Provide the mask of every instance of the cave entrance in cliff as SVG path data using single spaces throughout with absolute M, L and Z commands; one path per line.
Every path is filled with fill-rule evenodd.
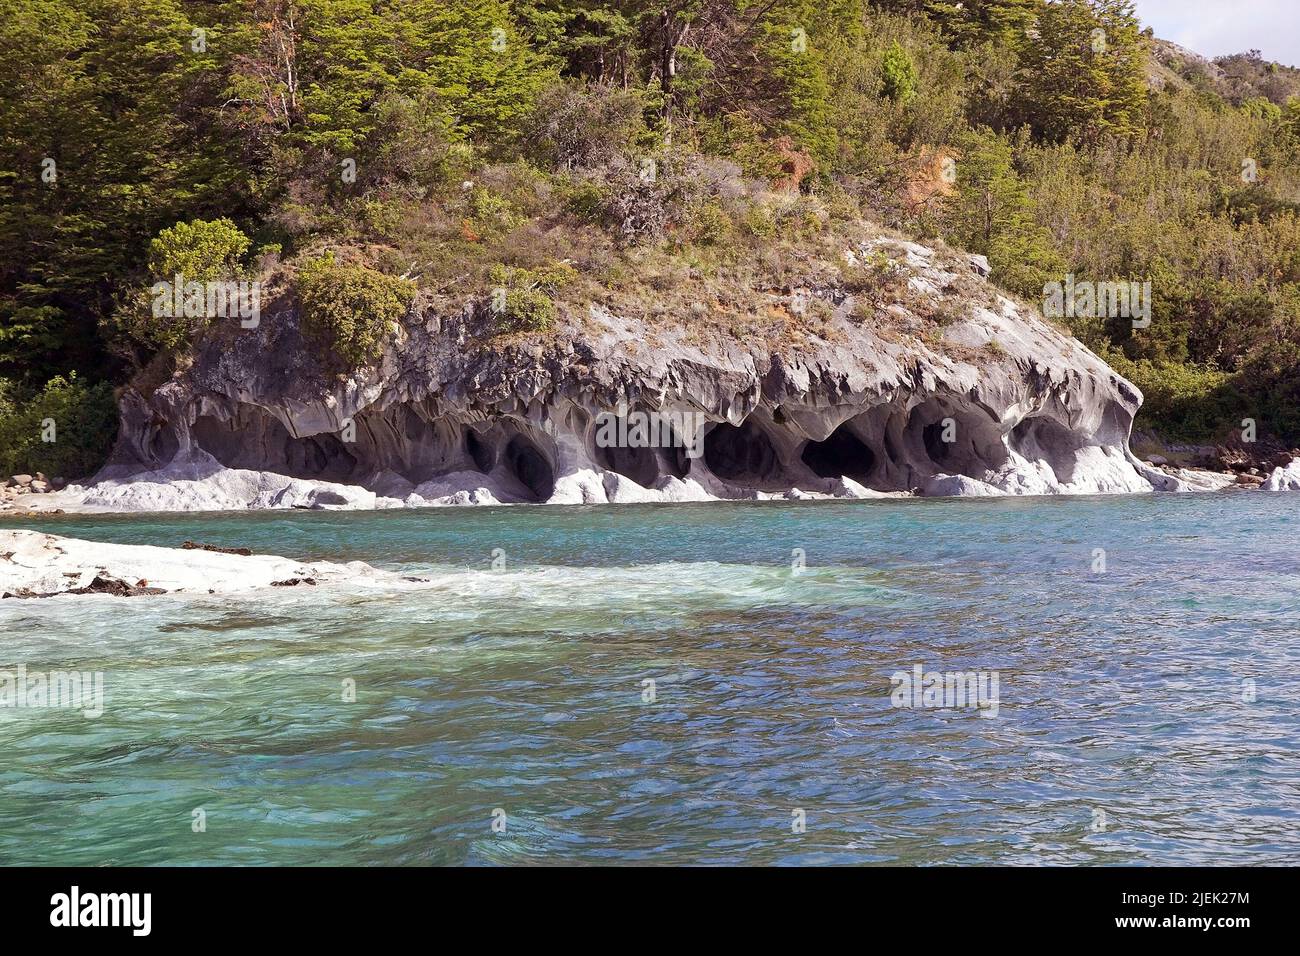
M 554 491 L 554 471 L 550 463 L 538 448 L 528 439 L 522 435 L 515 435 L 506 446 L 504 454 L 504 462 L 510 471 L 534 496 L 536 501 L 544 501 L 550 498 Z
M 466 451 L 474 463 L 477 470 L 485 474 L 489 473 L 495 465 L 495 458 L 492 447 L 488 442 L 481 438 L 471 429 L 467 429 L 465 433 L 465 441 Z
M 876 465 L 876 455 L 849 428 L 846 424 L 842 424 L 823 441 L 807 441 L 801 453 L 801 459 L 817 476 L 831 479 L 845 477 L 864 483 Z
M 999 421 L 987 408 L 971 404 L 962 407 L 956 400 L 938 398 L 927 401 L 910 412 L 903 434 L 904 451 L 914 472 L 910 482 L 937 472 L 980 478 L 1005 464 L 1008 453 Z
M 1080 442 L 1077 436 L 1061 423 L 1044 416 L 1030 416 L 1018 423 L 1011 432 L 1009 438 L 1010 445 L 1016 452 L 1029 461 L 1045 461 L 1059 482 L 1068 483 L 1073 480 L 1076 456 Z
M 627 436 L 626 444 L 604 445 L 596 444 L 595 459 L 601 467 L 618 473 L 648 489 L 664 474 L 681 479 L 686 475 L 689 465 L 686 448 L 674 428 L 667 422 L 658 422 L 653 438 L 635 430 L 622 419 L 607 433 L 617 436 Z M 660 444 L 645 444 L 653 440 Z
M 226 422 L 213 416 L 199 416 L 192 427 L 192 433 L 197 445 L 227 467 L 269 471 L 302 479 L 345 481 L 357 470 L 358 460 L 338 436 L 327 433 L 294 439 L 276 418 L 243 406 L 235 417 Z
M 659 464 L 655 449 L 638 447 L 606 447 L 598 449 L 599 464 L 608 470 L 616 472 L 644 487 L 650 487 L 659 477 Z
M 945 431 L 954 436 L 956 435 L 956 427 L 955 423 L 950 427 L 944 420 L 923 426 L 922 436 L 925 449 L 930 459 L 936 463 L 941 463 L 952 454 L 954 442 L 944 440 Z
M 163 423 L 155 418 L 148 426 L 150 434 L 147 445 L 148 453 L 159 463 L 170 463 L 179 450 L 179 442 L 172 429 L 163 427 Z
M 746 420 L 740 427 L 725 423 L 714 426 L 704 437 L 704 460 L 711 472 L 723 480 L 741 482 L 763 482 L 778 478 L 780 469 L 778 457 L 766 432 L 751 420 Z

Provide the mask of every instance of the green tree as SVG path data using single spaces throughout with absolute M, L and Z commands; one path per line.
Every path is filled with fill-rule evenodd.
M 609 83 L 625 88 L 629 86 L 638 64 L 638 5 L 622 2 L 599 2 L 595 0 L 526 0 L 515 5 L 522 31 L 540 55 L 560 62 L 565 76 L 586 78 L 598 84 Z
M 147 242 L 163 225 L 216 206 L 239 207 L 243 195 L 233 166 L 217 136 L 214 107 L 195 106 L 209 101 L 217 73 L 212 49 L 195 50 L 195 24 L 175 0 L 0 0 L 0 265 L 0 373 L 31 388 L 74 366 L 95 380 L 114 369 L 96 329 L 112 307 L 118 282 L 138 269 Z
M 395 5 L 402 15 L 402 69 L 398 87 L 404 94 L 433 96 L 453 115 L 452 131 L 492 151 L 499 151 L 514 138 L 541 88 L 554 81 L 555 74 L 527 43 L 516 28 L 507 3 L 502 0 L 414 0 Z
M 784 118 L 773 124 L 776 131 L 790 135 L 794 142 L 824 162 L 833 155 L 836 140 L 834 128 L 830 121 L 829 103 L 831 94 L 825 62 L 825 47 L 810 3 L 776 4 L 762 24 L 762 52 L 765 58 L 765 67 L 776 85 L 775 112 Z
M 103 464 L 114 442 L 118 417 L 112 386 L 107 382 L 91 385 L 71 371 L 66 377 L 56 376 L 28 401 L 16 400 L 0 386 L 0 471 L 5 474 L 42 472 L 51 478 L 60 477 L 72 480 L 88 476 Z
M 1046 139 L 1096 142 L 1102 135 L 1131 136 L 1142 127 L 1147 96 L 1145 73 L 1147 52 L 1130 0 L 1061 0 L 1044 5 L 1036 23 L 1034 37 L 1023 47 L 1020 91 L 1025 118 Z
M 882 65 L 883 87 L 884 94 L 890 99 L 905 104 L 916 95 L 917 83 L 917 73 L 914 63 L 906 51 L 896 41 L 886 50 Z
M 1040 0 L 926 0 L 924 7 L 926 13 L 937 21 L 956 46 L 969 49 L 988 43 L 996 45 L 1018 47 L 1025 39 L 1025 31 L 1033 22 L 1043 4 Z
M 950 235 L 960 246 L 988 256 L 994 278 L 1003 285 L 1025 296 L 1036 299 L 1041 296 L 1043 283 L 1062 272 L 1062 263 L 1052 246 L 1049 235 L 1034 219 L 1033 208 L 1025 185 L 1013 168 L 1011 143 L 989 130 L 972 131 L 959 142 L 961 153 L 957 163 L 957 191 L 947 202 Z

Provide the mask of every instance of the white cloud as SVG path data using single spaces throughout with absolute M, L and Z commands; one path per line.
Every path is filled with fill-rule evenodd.
M 1144 24 L 1152 27 L 1158 37 L 1177 43 L 1205 56 L 1212 57 L 1258 48 L 1266 59 L 1300 67 L 1300 7 L 1295 0 L 1134 0 L 1137 13 Z

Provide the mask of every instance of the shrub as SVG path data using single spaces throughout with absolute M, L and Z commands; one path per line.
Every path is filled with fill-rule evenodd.
M 186 281 L 206 281 L 235 276 L 241 269 L 241 261 L 251 242 L 228 218 L 210 221 L 196 220 L 186 223 L 182 222 L 161 231 L 150 243 L 148 258 L 149 271 L 155 279 L 170 280 L 180 273 Z
M 745 210 L 743 217 L 743 224 L 746 231 L 757 239 L 769 240 L 775 238 L 777 231 L 777 225 L 776 220 L 769 209 L 762 205 L 755 203 L 748 206 Z
M 232 279 L 243 271 L 242 261 L 251 241 L 228 219 L 184 221 L 161 231 L 150 243 L 147 263 L 151 287 L 127 289 L 120 297 L 109 324 L 111 334 L 124 334 L 127 339 L 153 349 L 174 350 L 186 345 L 196 333 L 208 325 L 213 317 L 205 307 L 196 314 L 173 314 L 173 289 L 178 280 L 182 285 Z
M 301 310 L 301 325 L 304 335 L 326 354 L 335 357 L 346 369 L 354 369 L 373 363 L 382 354 L 384 346 L 409 308 L 415 292 L 414 284 L 359 265 L 339 265 L 331 253 L 304 263 L 298 270 L 296 284 Z
M 824 233 L 832 219 L 830 211 L 822 201 L 814 196 L 801 196 L 792 204 L 772 210 L 776 235 L 803 240 Z
M 1195 442 L 1214 440 L 1236 423 L 1247 409 L 1239 394 L 1230 388 L 1230 376 L 1218 370 L 1197 367 L 1169 361 L 1130 360 L 1117 350 L 1107 350 L 1101 355 L 1118 373 L 1129 379 L 1143 392 L 1144 402 L 1137 419 L 1137 427 L 1154 429 L 1167 439 Z
M 66 378 L 59 376 L 52 379 L 29 401 L 15 401 L 0 382 L 0 474 L 41 472 L 50 477 L 79 478 L 89 475 L 102 465 L 114 443 L 118 421 L 117 410 L 111 383 L 88 385 L 72 371 Z
M 711 190 L 699 155 L 670 149 L 635 164 L 623 159 L 616 160 L 604 174 L 604 183 L 608 198 L 605 208 L 605 224 L 626 242 L 644 242 L 662 239 L 672 228 L 683 224 L 689 213 Z
M 599 184 L 588 179 L 575 179 L 563 183 L 561 190 L 562 201 L 565 209 L 585 222 L 598 223 L 602 220 L 609 198 L 608 193 Z
M 1247 415 L 1259 418 L 1263 427 L 1277 434 L 1293 446 L 1300 443 L 1300 343 L 1293 339 L 1262 344 L 1245 364 L 1233 383 L 1241 392 L 1248 409 Z
M 870 293 L 893 289 L 906 282 L 908 274 L 906 269 L 890 257 L 887 251 L 877 247 L 851 264 L 847 263 L 841 267 L 844 289 L 851 294 Z
M 718 198 L 709 198 L 695 206 L 691 212 L 689 222 L 695 241 L 705 245 L 717 245 L 726 243 L 734 234 L 734 228 L 731 221 Z
M 491 300 L 498 332 L 533 332 L 549 330 L 553 325 L 558 313 L 552 297 L 557 290 L 573 278 L 572 268 L 561 265 L 532 270 L 505 266 L 498 264 L 491 269 L 490 278 L 495 285 Z
M 524 222 L 525 218 L 508 198 L 482 186 L 475 186 L 470 190 L 468 203 L 469 223 L 476 233 L 498 234 L 506 233 L 516 228 Z
M 728 156 L 736 162 L 745 175 L 769 182 L 778 178 L 783 172 L 783 157 L 775 145 L 767 141 L 765 129 L 746 112 L 738 110 L 724 114 L 721 118 L 703 118 L 700 123 L 700 137 L 702 149 L 713 154 Z
M 367 139 L 358 169 L 358 182 L 364 189 L 391 190 L 408 197 L 421 198 L 430 190 L 446 182 L 451 175 L 452 153 L 448 130 L 451 122 L 441 105 L 429 99 L 415 99 L 389 93 L 375 106 L 376 128 Z
M 600 84 L 577 85 L 560 84 L 542 94 L 529 124 L 530 140 L 534 145 L 534 155 L 546 165 L 563 170 L 588 169 L 608 164 L 617 156 L 631 151 L 648 134 L 642 117 L 643 103 L 635 92 Z
M 531 287 L 509 288 L 504 299 L 505 305 L 500 315 L 502 331 L 544 331 L 550 329 L 554 324 L 557 314 L 556 306 L 550 296 L 540 289 Z

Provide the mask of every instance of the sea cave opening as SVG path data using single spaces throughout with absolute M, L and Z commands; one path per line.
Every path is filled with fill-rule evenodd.
M 842 424 L 823 441 L 807 441 L 801 453 L 801 459 L 817 476 L 824 478 L 846 477 L 864 483 L 875 467 L 876 457 L 872 450 L 851 431 L 846 424 Z
M 544 501 L 550 498 L 554 491 L 554 470 L 545 456 L 529 439 L 522 435 L 515 435 L 506 446 L 504 454 L 504 462 L 513 475 L 534 495 L 537 501 Z
M 769 481 L 777 477 L 780 469 L 776 452 L 766 432 L 750 419 L 739 426 L 723 423 L 715 426 L 704 437 L 704 461 L 715 476 L 725 480 L 745 483 Z

